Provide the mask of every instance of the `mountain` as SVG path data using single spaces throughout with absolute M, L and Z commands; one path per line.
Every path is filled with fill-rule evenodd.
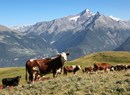
M 107 51 L 112 50 L 120 46 L 130 35 L 130 24 L 128 21 L 124 21 L 119 19 L 115 19 L 115 17 L 102 15 L 102 14 L 98 12 L 94 14 L 94 13 L 87 9 L 78 14 L 65 17 L 61 18 L 46 22 L 39 22 L 32 26 L 27 30 L 28 31 L 23 32 L 27 34 L 34 33 L 45 39 L 45 40 L 59 51 L 59 52 L 66 51 L 71 53 L 71 60 L 90 53 L 94 52 L 103 51 Z
M 69 60 L 72 60 L 77 58 L 94 52 L 105 51 L 109 51 L 113 50 L 117 48 L 125 42 L 130 36 L 130 21 L 124 21 L 120 19 L 118 19 L 112 16 L 106 16 L 100 13 L 101 12 L 94 13 L 87 9 L 85 9 L 85 10 L 75 15 L 72 15 L 61 18 L 55 19 L 51 21 L 47 21 L 39 22 L 33 25 L 11 28 L 11 29 L 4 26 L 0 26 L 1 31 L 0 32 L 0 54 L 1 52 L 0 59 L 0 65 L 1 67 L 10 66 L 23 66 L 28 59 L 33 58 L 46 57 L 56 55 L 57 53 L 65 51 L 66 52 L 70 52 Z
M 119 47 L 114 50 L 116 51 L 130 51 L 130 37 L 128 37 L 126 41 L 119 46 Z
M 24 25 L 20 26 L 16 26 L 10 27 L 13 31 L 17 31 L 22 32 L 26 31 L 33 25 Z
M 41 58 L 54 55 L 57 53 L 57 50 L 56 50 L 49 45 L 45 40 L 37 35 L 24 35 L 20 33 L 12 31 L 10 31 L 12 30 L 5 27 L 3 25 L 1 29 L 0 27 L 0 67 L 13 66 L 24 66 L 26 61 L 31 58 Z
M 118 21 L 122 19 L 115 17 L 114 17 L 111 15 L 110 17 L 114 20 Z
M 11 31 L 11 29 L 5 26 L 1 25 L 0 26 L 0 31 Z

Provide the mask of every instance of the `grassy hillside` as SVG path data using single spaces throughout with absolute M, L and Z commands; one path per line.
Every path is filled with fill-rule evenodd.
M 36 84 L 32 84 L 31 86 L 27 84 L 23 86 L 19 86 L 14 88 L 8 88 L 1 91 L 0 90 L 0 95 L 129 95 L 130 93 L 130 74 L 130 70 L 126 71 L 116 72 L 103 73 L 95 74 L 84 74 L 78 71 L 76 75 L 69 74 L 68 76 L 59 75 L 57 78 L 53 78 L 49 80 L 35 83 Z
M 69 62 L 68 64 L 67 62 L 67 66 L 69 64 L 73 65 L 71 64 L 79 64 L 84 67 L 85 66 L 89 66 L 94 64 L 92 63 L 99 62 L 105 62 L 109 63 L 113 65 L 120 64 L 130 64 L 130 52 L 119 52 L 115 51 L 117 52 L 110 51 L 108 52 L 100 52 L 91 54 L 77 59 Z
M 72 61 L 66 63 L 65 65 L 73 65 L 77 64 L 83 66 L 81 67 L 93 65 L 94 62 L 107 62 L 114 65 L 117 64 L 129 64 L 130 62 L 130 52 L 98 52 L 100 53 L 96 53 L 88 55 Z M 25 84 L 25 67 L 18 67 L 14 68 L 0 68 L 0 85 L 1 83 L 2 78 L 9 77 L 13 77 L 19 75 L 21 75 L 22 76 L 20 84 Z M 51 76 L 53 75 L 49 75 L 47 76 Z
M 2 84 L 2 82 L 1 82 L 3 78 L 12 77 L 21 75 L 21 79 L 20 84 L 25 84 L 25 68 L 23 67 L 15 67 L 17 68 L 14 67 L 12 68 L 0 68 L 0 84 Z
M 67 76 L 61 75 L 56 78 L 53 78 L 47 81 L 33 84 L 35 85 L 29 86 L 25 81 L 25 67 L 19 67 L 21 68 L 16 67 L 18 68 L 0 68 L 0 82 L 2 79 L 2 78 L 9 77 L 13 77 L 19 75 L 23 76 L 22 77 L 20 81 L 20 86 L 10 90 L 10 89 L 1 90 L 0 95 L 43 95 L 53 94 L 56 95 L 99 95 L 119 95 L 119 93 L 123 95 L 129 95 L 130 91 L 130 86 L 129 88 L 130 82 L 130 70 L 126 71 L 116 72 L 103 73 L 97 74 L 83 74 L 82 71 L 78 71 L 76 75 L 70 74 Z M 93 65 L 94 62 L 107 62 L 114 65 L 122 63 L 123 64 L 129 64 L 130 62 L 130 53 L 128 52 L 101 52 L 92 54 L 85 56 L 80 58 L 66 63 L 65 65 L 79 64 L 79 65 L 83 66 L 81 67 Z M 50 74 L 46 76 L 48 76 L 52 77 L 52 74 Z M 2 84 L 1 82 L 0 83 L 1 84 Z

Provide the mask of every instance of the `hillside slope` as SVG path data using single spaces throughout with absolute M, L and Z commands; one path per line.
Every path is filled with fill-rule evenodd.
M 119 51 L 120 52 L 114 51 L 109 51 L 107 52 L 99 52 L 95 53 L 85 56 L 82 57 L 75 60 L 69 62 L 68 64 L 79 64 L 84 67 L 85 66 L 90 66 L 91 65 L 92 67 L 93 63 L 98 62 L 105 62 L 109 63 L 113 65 L 120 64 L 130 64 L 130 52 L 125 52 L 121 51 L 123 52 Z
M 113 65 L 120 64 L 130 64 L 130 52 L 98 52 L 100 53 L 96 53 L 85 56 L 72 61 L 67 62 L 65 65 L 74 65 L 78 64 L 76 65 L 81 65 L 83 67 L 88 66 L 92 66 L 94 62 L 105 62 L 109 63 Z M 11 77 L 15 76 L 20 75 L 22 76 L 21 81 L 20 85 L 21 84 L 25 84 L 25 67 L 20 68 L 16 67 L 17 68 L 13 67 L 15 68 L 0 68 L 0 82 L 2 78 L 7 77 Z M 48 76 L 52 77 L 52 74 L 50 75 L 50 74 L 46 76 Z
M 67 76 L 63 76 L 61 75 L 56 78 L 53 78 L 49 80 L 35 83 L 36 84 L 29 85 L 27 84 L 13 88 L 9 88 L 2 90 L 0 90 L 0 95 L 129 95 L 130 91 L 130 78 L 129 80 L 130 75 L 129 70 L 127 71 L 116 72 L 112 72 L 97 74 L 85 74 L 78 72 L 77 71 L 77 75 L 74 75 L 70 74 Z
M 126 41 L 117 48 L 116 47 L 115 51 L 130 51 L 130 37 L 128 37 Z

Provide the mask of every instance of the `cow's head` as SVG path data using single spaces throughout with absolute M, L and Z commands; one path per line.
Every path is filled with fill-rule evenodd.
M 16 78 L 21 78 L 21 76 L 17 76 Z
M 15 78 L 19 81 L 21 77 L 22 76 L 18 76 Z
M 80 65 L 78 65 L 80 71 L 82 69 Z
M 81 70 L 81 66 L 80 65 L 76 65 L 76 67 L 79 69 L 77 70 Z
M 69 53 L 62 52 L 61 55 L 61 60 L 63 63 L 67 61 L 67 55 L 68 57 Z

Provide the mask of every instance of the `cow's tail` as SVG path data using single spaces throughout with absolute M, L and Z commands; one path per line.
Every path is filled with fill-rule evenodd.
M 27 80 L 28 76 L 27 71 L 27 64 L 28 60 L 26 63 L 25 69 L 26 69 L 25 79 L 27 83 L 28 81 Z

